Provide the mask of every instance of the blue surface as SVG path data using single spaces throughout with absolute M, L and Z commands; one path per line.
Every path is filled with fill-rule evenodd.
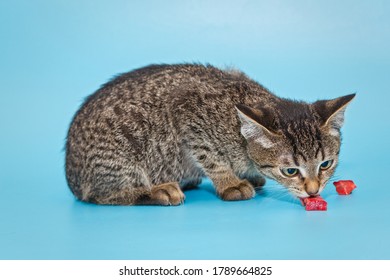
M 389 154 L 390 132 L 389 118 L 390 90 L 390 1 L 50 1 L 43 1 L 0 1 L 0 14 L 0 259 L 390 259 L 390 187 L 388 181 L 390 167 Z M 199 190 L 187 192 L 185 205 L 178 207 L 108 207 L 85 204 L 75 200 L 68 190 L 64 176 L 64 140 L 69 122 L 84 97 L 94 91 L 112 75 L 152 63 L 176 63 L 185 61 L 209 62 L 217 66 L 236 66 L 281 96 L 313 101 L 320 98 L 331 98 L 354 92 L 359 94 L 347 110 L 341 161 L 337 174 L 338 179 L 353 179 L 359 187 L 350 197 L 339 197 L 330 184 L 322 194 L 328 203 L 328 212 L 306 212 L 301 205 L 274 182 L 268 181 L 264 191 L 251 201 L 223 202 L 216 197 L 209 182 L 205 182 Z

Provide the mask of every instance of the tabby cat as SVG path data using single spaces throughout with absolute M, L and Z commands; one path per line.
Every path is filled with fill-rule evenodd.
M 210 65 L 188 64 L 172 65 L 153 65 L 123 74 L 113 79 L 87 98 L 76 114 L 69 128 L 66 145 L 66 177 L 71 191 L 79 200 L 99 204 L 124 205 L 180 205 L 184 200 L 183 188 L 197 186 L 205 175 L 211 179 L 219 197 L 226 201 L 251 199 L 255 194 L 255 188 L 265 185 L 265 177 L 273 179 L 283 185 L 294 195 L 301 198 L 319 195 L 337 167 L 340 147 L 340 129 L 343 123 L 345 107 L 356 96 L 353 94 L 330 100 L 322 100 L 310 104 L 277 97 L 258 83 L 237 70 L 221 70 Z

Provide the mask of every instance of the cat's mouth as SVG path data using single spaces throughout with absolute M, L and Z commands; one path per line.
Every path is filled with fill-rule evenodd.
M 291 193 L 296 197 L 300 199 L 310 198 L 314 198 L 320 196 L 320 194 L 323 188 L 320 188 L 318 192 L 314 194 L 310 194 L 305 191 L 298 191 L 294 189 L 290 190 Z
M 324 188 L 324 186 L 320 186 L 317 192 L 315 193 L 311 193 L 305 190 L 300 189 L 296 188 L 289 188 L 289 191 L 295 196 L 300 199 L 309 198 L 313 197 L 311 198 L 319 197 Z

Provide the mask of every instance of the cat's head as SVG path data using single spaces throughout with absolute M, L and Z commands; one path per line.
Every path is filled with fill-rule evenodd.
M 298 197 L 305 197 L 319 194 L 333 174 L 337 165 L 341 141 L 340 129 L 344 121 L 344 113 L 347 105 L 356 95 L 352 94 L 331 100 L 322 100 L 311 104 L 283 99 L 280 101 L 267 104 L 258 104 L 252 107 L 241 105 L 236 106 L 241 122 L 241 133 L 247 141 L 247 149 L 249 157 L 254 161 L 261 173 L 287 187 L 289 191 Z

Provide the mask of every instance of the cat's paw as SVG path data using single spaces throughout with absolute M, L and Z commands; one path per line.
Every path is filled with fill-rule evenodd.
M 220 197 L 224 200 L 228 201 L 247 200 L 253 198 L 255 194 L 255 191 L 253 187 L 250 182 L 246 180 L 242 180 L 238 185 L 226 188 L 220 193 Z
M 172 205 L 179 205 L 183 203 L 185 198 L 184 194 L 180 188 L 178 183 L 167 183 L 158 185 L 152 187 L 151 192 L 151 199 L 157 203 L 158 204 L 167 206 Z

